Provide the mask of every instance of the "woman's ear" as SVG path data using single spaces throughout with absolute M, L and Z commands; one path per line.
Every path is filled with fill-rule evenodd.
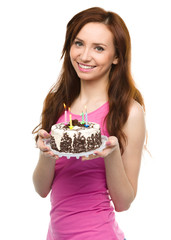
M 113 64 L 116 65 L 118 64 L 118 60 L 119 60 L 117 56 L 116 55 L 113 61 Z

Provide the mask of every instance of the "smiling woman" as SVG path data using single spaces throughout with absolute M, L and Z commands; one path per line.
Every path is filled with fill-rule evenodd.
M 124 234 L 119 228 L 115 218 L 115 211 L 123 211 L 129 208 L 136 195 L 141 158 L 145 138 L 144 103 L 141 94 L 135 86 L 134 82 L 131 75 L 130 64 L 131 49 L 129 32 L 123 20 L 116 13 L 108 12 L 100 8 L 92 8 L 83 11 L 75 15 L 68 23 L 65 41 L 62 56 L 64 60 L 61 74 L 58 81 L 48 94 L 45 100 L 40 124 L 37 131 L 33 131 L 34 133 L 38 132 L 36 137 L 37 145 L 40 150 L 40 157 L 36 168 L 33 175 L 33 179 L 36 191 L 43 197 L 46 197 L 51 190 L 51 202 L 52 206 L 51 217 L 47 239 L 49 240 L 66 239 L 124 240 Z M 95 151 L 93 156 L 84 157 L 77 159 L 74 157 L 68 159 L 56 156 L 44 143 L 43 138 L 49 138 L 52 125 L 58 123 L 65 122 L 65 116 L 63 103 L 71 107 L 70 115 L 81 122 L 81 112 L 86 104 L 86 113 L 90 122 L 94 122 L 100 124 L 102 135 L 106 135 L 108 139 L 106 143 L 105 148 L 101 151 Z

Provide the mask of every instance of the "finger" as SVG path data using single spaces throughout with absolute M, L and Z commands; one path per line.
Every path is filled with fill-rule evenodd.
M 106 148 L 105 150 L 104 148 L 104 150 L 100 152 L 101 151 L 96 151 L 95 154 L 99 157 L 105 158 L 111 151 L 112 150 L 110 150 Z
M 89 157 L 83 156 L 81 159 L 82 161 L 95 159 L 99 157 L 95 155 L 97 154 L 92 154 L 88 156 Z
M 42 152 L 41 150 L 42 154 L 44 154 L 46 157 L 55 158 L 56 160 L 59 159 L 59 156 L 54 154 L 52 151 Z
M 50 138 L 51 135 L 46 131 L 44 129 L 40 129 L 38 132 L 38 136 L 42 138 Z
M 50 138 L 51 135 L 46 131 L 42 129 L 40 129 L 38 133 L 38 137 L 39 135 L 37 142 L 37 147 L 42 151 L 49 151 L 50 149 L 50 148 L 46 146 L 45 141 L 44 143 L 43 139 L 47 139 Z
M 104 151 L 95 151 L 94 153 L 98 156 L 104 158 L 108 156 L 110 154 L 116 149 L 118 145 L 114 145 L 114 147 L 112 144 L 112 147 L 108 147 L 104 149 L 102 150 Z
M 113 147 L 117 145 L 118 145 L 118 139 L 115 137 L 109 137 L 107 143 L 106 141 L 106 146 L 109 147 Z
M 46 145 L 42 139 L 43 138 L 38 138 L 37 142 L 37 146 L 41 151 L 45 152 L 50 150 L 51 149 L 47 146 Z

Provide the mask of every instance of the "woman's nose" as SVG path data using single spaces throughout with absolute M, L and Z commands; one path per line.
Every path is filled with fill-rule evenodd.
M 81 60 L 85 62 L 87 62 L 91 60 L 91 52 L 89 48 L 86 48 L 82 49 L 82 51 L 80 55 Z

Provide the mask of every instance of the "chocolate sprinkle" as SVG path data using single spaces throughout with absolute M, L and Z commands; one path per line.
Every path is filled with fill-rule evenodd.
M 63 152 L 68 153 L 66 152 L 71 152 L 72 148 L 72 144 L 71 146 L 72 142 L 72 139 L 67 135 L 69 134 L 65 133 L 64 134 L 61 140 L 60 147 L 60 151 Z
M 52 136 L 51 135 L 50 142 L 51 148 L 57 151 L 59 151 L 57 148 L 54 137 Z

